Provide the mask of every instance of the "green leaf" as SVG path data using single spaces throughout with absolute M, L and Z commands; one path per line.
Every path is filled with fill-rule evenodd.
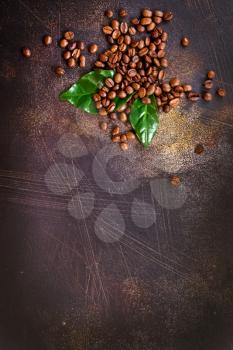
M 131 94 L 122 99 L 117 96 L 114 100 L 114 101 L 116 105 L 115 110 L 117 111 L 119 107 L 120 107 L 129 101 L 134 94 L 134 93 Z
M 59 97 L 62 101 L 67 101 L 76 107 L 86 112 L 93 114 L 97 114 L 98 112 L 96 108 L 93 100 L 93 96 L 104 84 L 104 80 L 107 78 L 113 78 L 114 74 L 114 70 L 104 70 L 100 69 L 96 70 L 90 72 L 83 76 L 74 84 L 66 91 L 61 93 Z
M 132 126 L 135 131 L 138 138 L 142 144 L 146 147 L 150 145 L 155 134 L 158 128 L 159 123 L 159 119 L 157 106 L 156 101 L 154 96 L 150 96 L 152 103 L 147 105 L 142 103 L 141 99 L 136 99 L 131 107 L 130 120 Z

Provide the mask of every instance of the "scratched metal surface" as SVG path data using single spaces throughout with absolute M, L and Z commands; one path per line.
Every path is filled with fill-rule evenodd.
M 232 157 L 233 107 L 232 30 L 233 4 L 230 0 L 178 0 L 150 1 L 61 1 L 7 0 L 0 2 L 0 48 L 1 52 L 0 69 L 1 112 L 0 125 L 1 158 L 0 169 L 1 206 L 0 265 L 1 286 L 0 291 L 0 348 L 4 350 L 102 349 L 179 350 L 229 350 L 233 349 L 232 324 L 232 252 L 233 168 Z M 210 105 L 200 104 L 196 107 L 184 106 L 182 111 L 161 118 L 161 125 L 158 137 L 150 150 L 144 152 L 140 146 L 131 146 L 129 153 L 130 159 L 123 157 L 116 147 L 112 148 L 108 137 L 99 133 L 97 119 L 81 114 L 70 106 L 61 104 L 57 97 L 59 92 L 70 85 L 81 72 L 77 70 L 68 73 L 61 81 L 55 77 L 52 69 L 60 60 L 60 50 L 54 48 L 44 49 L 40 39 L 48 31 L 58 40 L 61 30 L 71 28 L 86 42 L 95 41 L 104 47 L 105 43 L 100 33 L 104 8 L 125 6 L 133 17 L 143 6 L 155 7 L 175 11 L 176 18 L 169 28 L 171 35 L 169 50 L 172 71 L 198 87 L 207 69 L 212 68 L 217 70 L 217 84 L 225 87 L 229 93 L 224 101 L 216 100 Z M 171 193 L 167 179 L 172 172 L 182 177 L 182 188 Z M 193 45 L 184 53 L 179 47 L 179 40 L 184 33 L 190 36 Z M 33 58 L 27 62 L 20 57 L 19 48 L 25 45 L 33 49 Z M 206 152 L 200 157 L 194 156 L 193 147 L 199 140 L 205 144 Z M 90 69 L 93 59 L 89 57 L 86 71 Z M 127 187 L 121 182 L 127 178 Z

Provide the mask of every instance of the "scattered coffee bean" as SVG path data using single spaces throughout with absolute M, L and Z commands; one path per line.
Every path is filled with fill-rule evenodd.
M 113 11 L 109 9 L 105 11 L 105 16 L 109 18 L 112 18 L 113 16 Z
M 63 76 L 65 73 L 65 71 L 63 67 L 59 66 L 55 68 L 55 72 L 57 76 Z
M 73 68 L 76 67 L 76 60 L 72 57 L 68 59 L 67 64 L 69 68 Z
M 112 136 L 111 140 L 113 140 L 111 141 L 115 143 L 120 142 L 120 135 L 114 135 L 116 136 Z
M 179 177 L 179 176 L 174 175 L 170 178 L 170 182 L 174 187 L 178 187 L 181 183 L 181 181 Z
M 190 42 L 189 38 L 185 37 L 181 39 L 181 44 L 184 48 L 185 47 L 189 46 Z
M 69 41 L 72 40 L 73 40 L 74 36 L 74 32 L 70 31 L 68 31 L 64 33 L 64 38 Z
M 108 127 L 108 126 L 107 122 L 101 122 L 100 124 L 100 128 L 104 131 L 106 131 Z
M 120 141 L 122 142 L 126 142 L 127 141 L 127 137 L 126 134 L 122 134 L 120 137 Z
M 120 128 L 117 126 L 113 128 L 112 132 L 112 136 L 118 135 L 120 132 Z
M 186 92 L 191 92 L 192 90 L 192 86 L 187 84 L 183 85 L 183 91 Z
M 166 21 L 171 21 L 173 19 L 174 15 L 172 12 L 164 12 L 163 16 L 163 20 Z
M 124 17 L 128 16 L 128 13 L 126 9 L 120 9 L 119 14 L 120 17 Z
M 71 52 L 69 51 L 64 51 L 63 53 L 63 57 L 66 61 L 67 60 L 71 57 Z
M 128 144 L 125 142 L 121 142 L 120 145 L 121 150 L 123 151 L 127 151 L 128 149 Z
M 213 88 L 213 81 L 209 79 L 210 80 L 206 80 L 203 84 L 203 85 L 206 90 L 211 90 L 209 89 Z
M 51 36 L 49 35 L 45 35 L 43 38 L 43 42 L 45 46 L 48 46 L 52 44 L 52 40 L 53 41 Z
M 79 62 L 80 68 L 84 68 L 86 64 L 86 59 L 84 55 L 80 55 Z
M 75 48 L 76 50 L 77 44 L 76 42 L 69 42 L 69 43 L 66 48 L 71 51 L 73 51 Z
M 117 118 L 117 114 L 115 113 L 110 113 L 110 119 L 112 120 L 116 120 Z
M 126 134 L 127 139 L 130 140 L 135 140 L 136 138 L 135 134 L 131 131 L 128 131 Z
M 59 46 L 62 48 L 66 48 L 69 42 L 65 39 L 64 38 L 59 41 Z
M 103 33 L 107 35 L 111 35 L 113 31 L 113 28 L 109 26 L 104 26 L 102 30 L 103 30 Z
M 155 10 L 157 11 L 154 11 L 153 15 L 157 17 L 161 17 L 161 19 L 164 15 L 165 14 L 161 11 L 159 10 Z
M 140 22 L 140 20 L 136 17 L 132 19 L 131 22 L 133 25 L 138 25 Z
M 227 96 L 226 95 L 226 90 L 222 88 L 219 88 L 217 91 L 218 96 L 223 97 Z
M 85 48 L 85 42 L 83 41 L 77 41 L 77 48 L 81 49 L 79 50 L 84 50 Z
M 88 49 L 88 51 L 92 54 L 96 53 L 98 49 L 98 46 L 95 44 L 91 44 Z
M 200 94 L 198 93 L 193 92 L 189 92 L 187 96 L 190 101 L 195 102 L 199 100 L 200 98 Z
M 207 75 L 208 79 L 214 79 L 216 77 L 216 73 L 212 70 L 208 72 Z
M 198 144 L 198 146 L 197 144 L 194 150 L 195 153 L 199 155 L 200 155 L 204 152 L 204 148 L 202 144 Z
M 32 54 L 30 49 L 25 47 L 25 48 L 22 49 L 22 55 L 26 58 L 30 58 Z
M 124 123 L 127 122 L 127 114 L 125 112 L 121 112 L 119 115 L 119 120 Z
M 119 28 L 120 24 L 119 21 L 118 21 L 115 19 L 113 19 L 111 23 L 111 25 L 113 29 L 114 30 L 120 29 Z
M 207 102 L 208 102 L 212 101 L 213 97 L 211 93 L 207 92 L 203 94 L 203 99 Z
M 180 85 L 180 80 L 177 78 L 173 78 L 170 80 L 170 84 L 172 88 L 174 88 Z

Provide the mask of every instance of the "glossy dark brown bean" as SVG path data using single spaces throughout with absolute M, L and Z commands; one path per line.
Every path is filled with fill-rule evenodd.
M 222 88 L 219 88 L 217 91 L 217 95 L 221 97 L 225 97 L 226 95 L 226 90 Z
M 189 46 L 190 42 L 190 40 L 186 37 L 185 37 L 181 39 L 181 44 L 184 48 L 185 47 Z
M 155 96 L 160 96 L 162 93 L 162 89 L 158 86 L 156 87 L 155 88 L 155 93 L 154 91 Z
M 124 134 L 123 133 L 120 137 L 120 141 L 122 142 L 126 142 L 127 140 L 127 136 Z
M 135 140 L 136 138 L 135 134 L 131 131 L 128 131 L 126 134 L 127 139 L 130 140 Z
M 136 17 L 132 19 L 131 22 L 132 24 L 137 25 L 140 23 L 140 20 Z
M 211 90 L 209 89 L 213 88 L 213 82 L 210 78 L 209 80 L 206 80 L 203 84 L 203 85 L 206 90 Z
M 52 40 L 53 41 L 51 36 L 49 35 L 45 35 L 43 38 L 43 42 L 45 46 L 48 46 L 52 44 Z
M 112 114 L 111 112 L 109 116 L 111 120 L 116 120 L 117 118 L 117 113 L 113 112 Z
M 117 93 L 117 96 L 122 99 L 126 97 L 127 95 L 125 91 L 121 90 L 120 89 Z
M 108 113 L 110 113 L 114 111 L 116 107 L 116 104 L 113 102 L 111 102 L 108 107 L 107 109 Z
M 212 70 L 207 73 L 207 77 L 210 79 L 214 79 L 216 77 L 216 73 Z
M 64 34 L 64 38 L 69 41 L 72 40 L 73 40 L 74 36 L 74 32 L 70 31 L 66 31 Z
M 69 68 L 73 68 L 76 67 L 76 60 L 72 57 L 68 59 L 67 64 Z
M 149 85 L 146 92 L 146 95 L 149 96 L 153 95 L 155 92 L 155 86 L 153 85 Z
M 148 97 L 143 97 L 142 99 L 142 103 L 145 104 L 151 104 L 151 99 Z
M 108 79 L 105 79 L 105 84 L 108 88 L 112 88 L 113 87 L 115 83 L 114 83 L 113 79 L 110 78 L 106 78 Z
M 126 122 L 128 118 L 127 119 L 127 114 L 125 112 L 121 112 L 119 115 L 119 120 L 122 122 Z
M 63 38 L 63 40 L 62 38 L 59 42 L 59 46 L 62 48 L 66 48 L 67 47 L 69 43 L 68 40 L 67 40 Z
M 127 22 L 122 22 L 120 25 L 120 30 L 122 34 L 126 34 L 128 31 L 128 26 Z
M 176 78 L 172 78 L 169 83 L 170 83 L 171 87 L 174 88 L 180 85 L 180 80 L 179 79 L 175 77 Z
M 96 53 L 98 50 L 98 46 L 96 44 L 92 44 L 88 47 L 88 51 L 92 54 Z
M 124 17 L 128 16 L 128 13 L 126 9 L 120 9 L 119 14 L 120 17 Z
M 146 30 L 144 26 L 140 24 L 138 24 L 137 27 L 137 31 L 140 33 L 146 32 L 144 31 Z
M 112 139 L 112 142 L 116 143 L 120 142 L 120 135 L 114 135 L 116 136 L 112 136 L 111 141 Z
M 120 128 L 117 126 L 113 128 L 111 133 L 112 135 L 113 136 L 118 135 L 120 132 Z
M 171 99 L 169 102 L 169 106 L 173 108 L 177 107 L 178 106 L 180 102 L 180 98 L 173 98 L 175 99 Z
M 75 42 L 69 42 L 68 46 L 67 44 L 67 49 L 71 51 L 75 49 L 76 49 L 77 45 L 77 43 Z
M 100 116 L 106 116 L 107 114 L 107 112 L 105 108 L 101 108 L 98 112 Z
M 166 103 L 163 107 L 163 111 L 166 113 L 169 113 L 171 109 L 172 108 L 168 105 Z
M 120 145 L 121 150 L 123 151 L 127 151 L 128 149 L 128 144 L 125 142 L 121 142 Z
M 213 95 L 211 93 L 207 92 L 203 94 L 203 99 L 207 102 L 208 102 L 212 101 L 213 97 Z
M 103 30 L 103 33 L 107 35 L 111 35 L 113 31 L 113 28 L 109 26 L 104 26 L 102 30 Z
M 80 68 L 84 68 L 86 64 L 86 59 L 84 55 L 80 55 L 79 62 L 79 64 Z
M 105 11 L 105 16 L 108 18 L 112 18 L 113 16 L 113 11 L 110 9 L 109 9 Z
M 84 50 L 85 48 L 85 42 L 83 41 L 77 41 L 77 48 L 81 49 L 79 50 Z
M 183 91 L 186 92 L 191 92 L 192 90 L 192 86 L 188 84 L 184 84 L 186 85 L 183 85 Z
M 105 64 L 104 63 L 100 61 L 96 61 L 95 64 L 96 67 L 100 68 L 104 68 L 105 66 Z
M 187 94 L 189 95 L 187 96 L 190 101 L 195 102 L 199 100 L 200 98 L 200 94 L 195 92 L 191 92 Z
M 162 23 L 162 18 L 157 16 L 153 17 L 153 22 L 157 25 L 161 23 Z
M 166 21 L 171 21 L 172 20 L 174 16 L 172 12 L 164 12 L 163 16 L 163 20 Z
M 125 90 L 128 95 L 132 94 L 134 91 L 133 87 L 129 85 L 128 85 Z
M 148 17 L 143 17 L 140 22 L 141 25 L 146 26 L 152 23 L 152 18 Z
M 77 60 L 80 56 L 81 52 L 81 50 L 79 49 L 75 49 L 74 51 L 73 49 L 72 56 L 73 58 Z
M 108 60 L 108 56 L 104 54 L 100 54 L 99 56 L 99 60 L 102 62 L 107 62 Z
M 161 67 L 166 68 L 168 67 L 168 60 L 166 58 L 162 58 L 160 61 L 160 63 Z
M 162 90 L 165 92 L 170 92 L 171 91 L 171 87 L 170 84 L 165 83 L 163 84 L 162 85 Z
M 112 100 L 115 99 L 116 95 L 116 92 L 114 91 L 110 91 L 107 96 L 108 98 L 108 99 Z
M 65 71 L 63 67 L 59 66 L 55 68 L 55 72 L 57 76 L 63 76 L 65 73 Z
M 142 17 L 152 17 L 153 13 L 151 10 L 146 8 L 147 9 L 143 9 L 142 12 Z
M 153 15 L 158 17 L 162 17 L 161 18 L 165 15 L 164 14 L 161 10 L 157 10 L 155 11 L 154 11 Z
M 139 91 L 138 89 L 138 94 L 140 98 L 144 98 L 146 95 L 146 89 L 144 87 L 140 87 Z

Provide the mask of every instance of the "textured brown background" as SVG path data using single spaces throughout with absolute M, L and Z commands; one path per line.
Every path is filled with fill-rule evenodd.
M 233 3 L 229 0 L 216 0 L 112 1 L 61 1 L 8 0 L 0 2 L 1 21 L 0 26 L 0 92 L 1 96 L 0 143 L 1 234 L 0 239 L 0 350 L 60 350 L 94 350 L 122 349 L 145 350 L 233 350 L 232 328 L 233 294 L 232 288 L 233 164 L 232 160 L 233 104 L 233 53 L 232 34 Z M 100 34 L 104 9 L 111 6 L 115 11 L 122 6 L 126 7 L 132 16 L 137 15 L 142 7 L 149 6 L 175 11 L 176 17 L 168 29 L 171 34 L 169 45 L 171 72 L 199 87 L 207 69 L 212 68 L 217 70 L 217 85 L 226 87 L 228 95 L 224 101 L 217 99 L 208 106 L 202 102 L 196 107 L 184 106 L 182 111 L 161 118 L 161 125 L 158 137 L 150 150 L 144 152 L 140 146 L 131 146 L 132 166 L 118 159 L 109 166 L 110 175 L 118 180 L 123 175 L 141 177 L 141 186 L 129 195 L 121 196 L 108 194 L 98 188 L 91 175 L 91 164 L 98 149 L 110 143 L 109 138 L 99 134 L 97 119 L 79 113 L 71 107 L 58 101 L 59 92 L 70 85 L 79 76 L 79 70 L 69 71 L 65 78 L 60 80 L 53 74 L 53 67 L 61 61 L 59 48 L 43 48 L 40 37 L 50 32 L 57 40 L 64 29 L 73 29 L 80 39 L 97 42 L 103 49 L 106 43 Z M 67 203 L 72 194 L 57 196 L 48 191 L 44 181 L 44 173 L 54 161 L 64 161 L 57 149 L 57 140 L 66 132 L 80 134 L 90 154 L 79 159 L 79 163 L 87 178 L 81 185 L 81 191 L 91 190 L 96 194 L 95 209 L 90 219 L 77 222 L 67 213 Z M 158 222 L 146 231 L 135 227 L 130 217 L 130 208 L 134 197 L 151 203 L 149 177 L 167 178 L 168 173 L 178 172 L 188 189 L 188 198 L 182 209 L 168 210 L 154 203 Z M 114 201 L 126 220 L 127 236 L 113 245 L 106 245 L 97 238 L 93 231 L 94 221 L 101 209 Z M 183 33 L 190 36 L 192 44 L 184 53 L 179 47 L 179 41 Z M 24 45 L 32 47 L 33 57 L 29 60 L 23 60 L 18 49 Z M 200 157 L 193 156 L 193 146 L 200 141 L 205 144 L 206 153 Z M 90 68 L 93 59 L 89 58 L 86 70 Z

